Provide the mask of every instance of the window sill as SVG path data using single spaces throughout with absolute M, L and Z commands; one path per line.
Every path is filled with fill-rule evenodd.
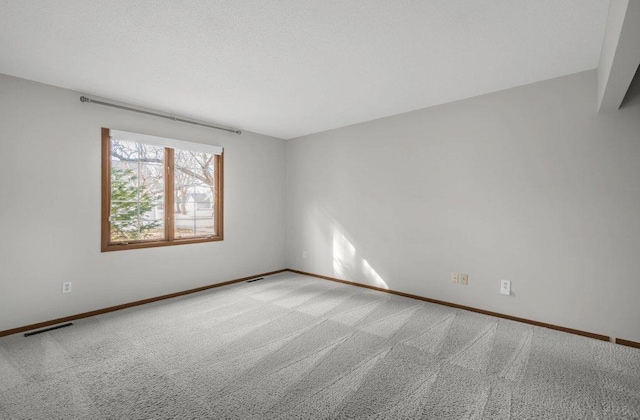
M 213 237 L 199 238 L 176 239 L 169 241 L 165 240 L 155 241 L 138 241 L 127 243 L 118 243 L 102 244 L 101 252 L 105 252 L 149 248 L 180 245 L 187 244 L 202 243 L 222 241 L 223 239 L 222 235 Z

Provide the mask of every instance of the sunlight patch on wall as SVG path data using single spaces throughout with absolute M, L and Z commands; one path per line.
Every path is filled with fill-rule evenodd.
M 374 286 L 386 289 L 388 289 L 388 285 L 386 283 L 379 275 L 370 265 L 366 259 L 362 260 L 363 273 L 368 280 L 372 281 Z
M 364 277 L 366 283 L 381 288 L 388 289 L 387 284 L 366 259 L 359 257 L 355 246 L 342 233 L 338 228 L 334 228 L 333 237 L 333 275 L 338 278 L 357 282 Z
M 335 275 L 343 279 L 347 279 L 354 274 L 356 266 L 355 264 L 356 260 L 356 250 L 352 243 L 345 238 L 336 228 L 333 235 L 333 270 Z

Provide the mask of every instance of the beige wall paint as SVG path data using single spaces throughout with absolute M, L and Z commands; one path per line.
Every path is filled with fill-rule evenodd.
M 590 71 L 287 141 L 287 263 L 292 268 L 340 278 L 577 329 L 640 341 L 640 257 L 640 105 L 626 107 L 612 114 L 597 114 L 596 71 Z M 469 286 L 451 284 L 450 272 L 469 273 Z M 512 280 L 512 297 L 499 295 L 499 279 Z
M 65 316 L 283 268 L 285 264 L 284 226 L 285 180 L 285 141 L 247 132 L 240 136 L 95 105 L 81 104 L 78 93 L 0 74 L 0 140 L 2 159 L 0 172 L 0 331 Z M 100 252 L 100 127 L 106 127 L 219 145 L 225 147 L 225 226 L 225 240 L 221 242 L 105 253 Z M 73 293 L 61 295 L 62 281 L 73 281 Z

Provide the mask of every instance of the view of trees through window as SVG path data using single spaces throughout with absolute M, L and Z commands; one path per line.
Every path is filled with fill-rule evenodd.
M 214 234 L 214 209 L 213 205 L 215 195 L 214 172 L 214 154 L 198 153 L 182 150 L 175 150 L 174 160 L 175 164 L 174 177 L 175 201 L 175 238 L 181 238 Z
M 164 175 L 164 148 L 127 141 L 121 141 L 113 139 L 111 143 L 111 208 L 110 212 L 111 232 L 111 242 L 117 242 L 146 239 L 165 239 L 164 220 L 164 194 L 165 190 Z
M 172 149 L 136 142 L 119 140 L 112 137 L 110 141 L 110 208 L 109 219 L 111 243 L 125 243 L 132 241 L 183 239 L 216 236 L 215 210 L 216 194 L 215 164 L 217 155 L 209 153 Z M 167 227 L 167 216 L 171 216 L 171 221 Z

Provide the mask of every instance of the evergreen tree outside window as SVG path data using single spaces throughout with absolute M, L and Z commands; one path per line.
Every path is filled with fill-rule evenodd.
M 111 241 L 123 241 L 143 239 L 154 237 L 162 226 L 162 219 L 151 218 L 145 217 L 154 210 L 157 203 L 153 194 L 148 185 L 138 183 L 138 178 L 131 169 L 124 169 L 112 168 L 111 185 Z

